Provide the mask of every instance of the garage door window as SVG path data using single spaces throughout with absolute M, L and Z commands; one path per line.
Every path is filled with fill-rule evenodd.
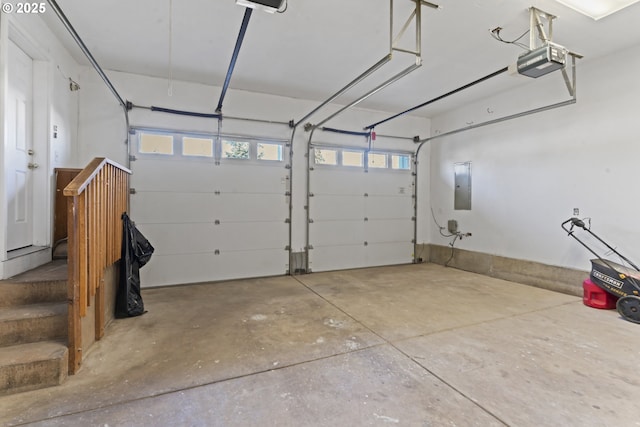
M 337 150 L 316 148 L 314 150 L 314 158 L 315 164 L 322 165 L 337 165 Z
M 213 157 L 214 148 L 214 143 L 213 139 L 199 138 L 187 137 L 183 137 L 182 142 L 182 153 L 184 156 L 207 157 Z
M 371 168 L 387 168 L 387 156 L 386 154 L 378 153 L 369 153 L 368 156 L 368 167 Z
M 261 143 L 257 143 L 257 159 L 267 161 L 283 161 L 283 144 Z
M 146 133 L 141 133 L 139 140 L 139 153 L 149 154 L 172 155 L 174 154 L 173 147 L 173 143 L 174 137 L 171 135 L 166 135 Z
M 250 143 L 245 141 L 234 141 L 222 140 L 222 158 L 231 159 L 250 159 Z
M 410 168 L 410 157 L 407 155 L 391 155 L 392 159 L 391 163 L 393 169 L 402 170 L 409 170 Z
M 363 167 L 364 163 L 364 152 L 358 151 L 353 151 L 343 150 L 342 155 L 342 165 L 344 166 L 359 167 Z

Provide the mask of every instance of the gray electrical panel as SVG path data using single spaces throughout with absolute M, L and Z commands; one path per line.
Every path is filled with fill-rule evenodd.
M 454 163 L 454 210 L 471 210 L 471 162 Z

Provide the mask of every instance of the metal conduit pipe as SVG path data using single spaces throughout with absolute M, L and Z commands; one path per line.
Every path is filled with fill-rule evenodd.
M 444 94 L 429 100 L 423 103 L 375 123 L 365 127 L 365 130 L 374 128 L 379 125 L 395 119 L 402 116 L 436 102 L 448 97 L 459 92 L 469 88 L 475 85 L 508 71 L 508 67 L 504 67 L 504 68 L 483 77 L 472 82 L 457 88 Z
M 115 88 L 95 59 L 66 16 L 55 0 L 47 0 L 60 20 L 71 35 L 75 41 L 87 58 L 93 67 L 116 98 L 125 111 L 125 115 L 127 114 L 126 103 Z
M 243 41 L 251 16 L 253 9 L 248 7 L 247 7 L 244 14 L 243 19 L 239 33 L 237 38 L 236 43 L 232 56 L 225 80 L 216 110 L 216 113 L 221 113 L 224 99 L 226 95 L 235 66 Z

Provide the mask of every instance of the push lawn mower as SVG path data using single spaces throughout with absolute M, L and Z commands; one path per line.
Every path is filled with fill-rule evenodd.
M 640 268 L 635 264 L 612 247 L 589 229 L 581 219 L 571 218 L 562 223 L 562 228 L 588 250 L 598 258 L 591 260 L 592 267 L 590 275 L 591 281 L 600 288 L 612 295 L 619 297 L 616 306 L 618 313 L 626 320 L 636 323 L 640 323 Z M 574 234 L 574 227 L 585 231 L 607 247 L 611 252 L 617 255 L 632 268 L 603 258 Z M 572 225 L 567 228 L 568 223 Z

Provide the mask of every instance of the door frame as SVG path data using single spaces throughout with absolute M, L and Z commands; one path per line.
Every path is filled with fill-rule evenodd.
M 49 135 L 50 123 L 50 101 L 53 76 L 50 57 L 29 34 L 27 30 L 10 15 L 2 13 L 0 17 L 0 82 L 0 136 L 0 149 L 4 153 L 6 132 L 5 125 L 7 102 L 8 74 L 8 45 L 10 40 L 33 59 L 33 78 L 32 145 L 35 153 L 34 160 L 41 166 L 33 171 L 32 195 L 33 201 L 33 246 L 40 247 L 47 247 L 51 245 L 52 216 L 52 189 L 51 166 L 49 149 L 50 143 Z M 4 176 L 6 169 L 4 162 L 0 162 L 0 173 L 2 177 L 0 188 L 0 224 L 2 231 L 0 242 L 0 261 L 8 261 L 7 240 L 7 218 L 6 211 L 7 207 L 6 192 Z

